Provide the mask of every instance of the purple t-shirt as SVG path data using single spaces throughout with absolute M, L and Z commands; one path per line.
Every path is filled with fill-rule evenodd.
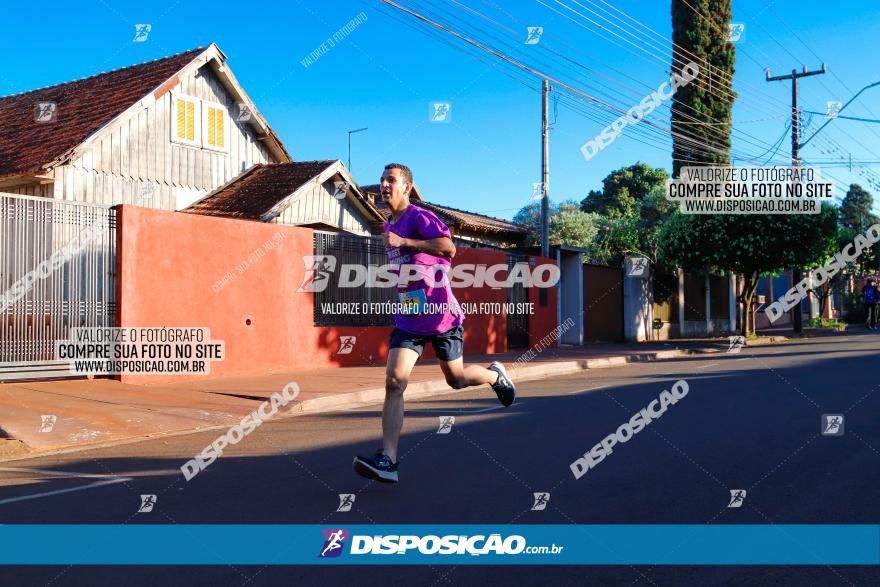
M 451 266 L 450 259 L 431 255 L 410 247 L 391 247 L 387 249 L 390 264 L 410 266 L 412 275 L 424 275 L 426 278 L 414 278 L 407 284 L 398 286 L 398 302 L 414 308 L 428 305 L 428 312 L 414 311 L 403 313 L 398 312 L 393 315 L 395 325 L 398 329 L 415 334 L 428 335 L 440 334 L 458 326 L 463 322 L 464 317 L 452 292 L 448 277 L 444 279 L 440 272 L 435 271 L 435 266 L 444 266 L 447 271 Z M 431 211 L 410 204 L 396 222 L 385 222 L 384 232 L 392 232 L 403 238 L 419 240 L 429 240 L 442 237 L 452 237 L 448 227 Z

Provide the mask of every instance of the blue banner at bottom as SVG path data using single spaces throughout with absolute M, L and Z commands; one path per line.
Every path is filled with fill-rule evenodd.
M 658 565 L 880 565 L 880 525 L 338 525 L 141 525 L 0 525 L 0 564 L 33 565 L 58 564 L 137 565 L 238 565 L 395 564 Z

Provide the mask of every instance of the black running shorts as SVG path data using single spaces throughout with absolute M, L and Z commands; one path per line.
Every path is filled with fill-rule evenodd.
M 443 333 L 435 335 L 422 335 L 411 333 L 395 328 L 390 335 L 390 348 L 406 348 L 414 350 L 421 356 L 427 343 L 431 343 L 439 360 L 446 361 L 453 361 L 463 356 L 463 329 L 461 325 Z

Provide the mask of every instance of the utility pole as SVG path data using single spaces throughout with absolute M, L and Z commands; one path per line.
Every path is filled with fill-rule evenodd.
M 542 85 L 542 173 L 541 186 L 542 190 L 541 209 L 541 255 L 545 258 L 549 257 L 549 133 L 548 117 L 549 109 L 548 105 L 549 85 L 548 79 L 544 79 Z M 542 287 L 539 291 L 539 305 L 547 306 L 547 289 Z
M 549 87 L 548 80 L 544 79 L 542 86 L 542 189 L 541 212 L 541 255 L 546 258 L 549 254 L 549 137 L 548 114 L 548 101 Z
M 805 65 L 800 73 L 795 69 L 788 75 L 771 77 L 769 68 L 766 69 L 766 82 L 786 80 L 791 80 L 792 86 L 791 152 L 792 166 L 796 167 L 800 165 L 799 147 L 800 149 L 799 139 L 798 78 L 818 75 L 826 73 L 826 66 L 823 62 L 821 70 L 808 71 Z M 802 313 L 801 304 L 799 303 L 793 308 L 793 330 L 797 333 L 802 333 Z M 799 282 L 802 277 L 802 269 L 794 268 L 795 283 Z

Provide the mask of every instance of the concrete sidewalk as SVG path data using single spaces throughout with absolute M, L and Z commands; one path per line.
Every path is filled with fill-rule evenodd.
M 0 461 L 52 451 L 92 447 L 149 437 L 231 426 L 292 380 L 302 390 L 296 400 L 284 408 L 282 415 L 325 412 L 367 403 L 381 402 L 384 397 L 384 365 L 293 371 L 234 377 L 200 379 L 171 384 L 131 385 L 108 379 L 29 382 L 0 385 Z M 466 356 L 466 363 L 485 364 L 495 360 L 505 363 L 514 382 L 537 379 L 576 372 L 580 370 L 624 365 L 628 363 L 672 358 L 688 353 L 722 352 L 728 348 L 727 339 L 712 339 L 636 344 L 602 344 L 545 350 L 537 357 L 518 368 L 511 367 L 523 351 L 483 356 Z M 425 360 L 415 366 L 407 392 L 407 399 L 455 392 L 446 383 L 435 361 Z M 52 430 L 41 429 L 42 416 L 56 416 Z

